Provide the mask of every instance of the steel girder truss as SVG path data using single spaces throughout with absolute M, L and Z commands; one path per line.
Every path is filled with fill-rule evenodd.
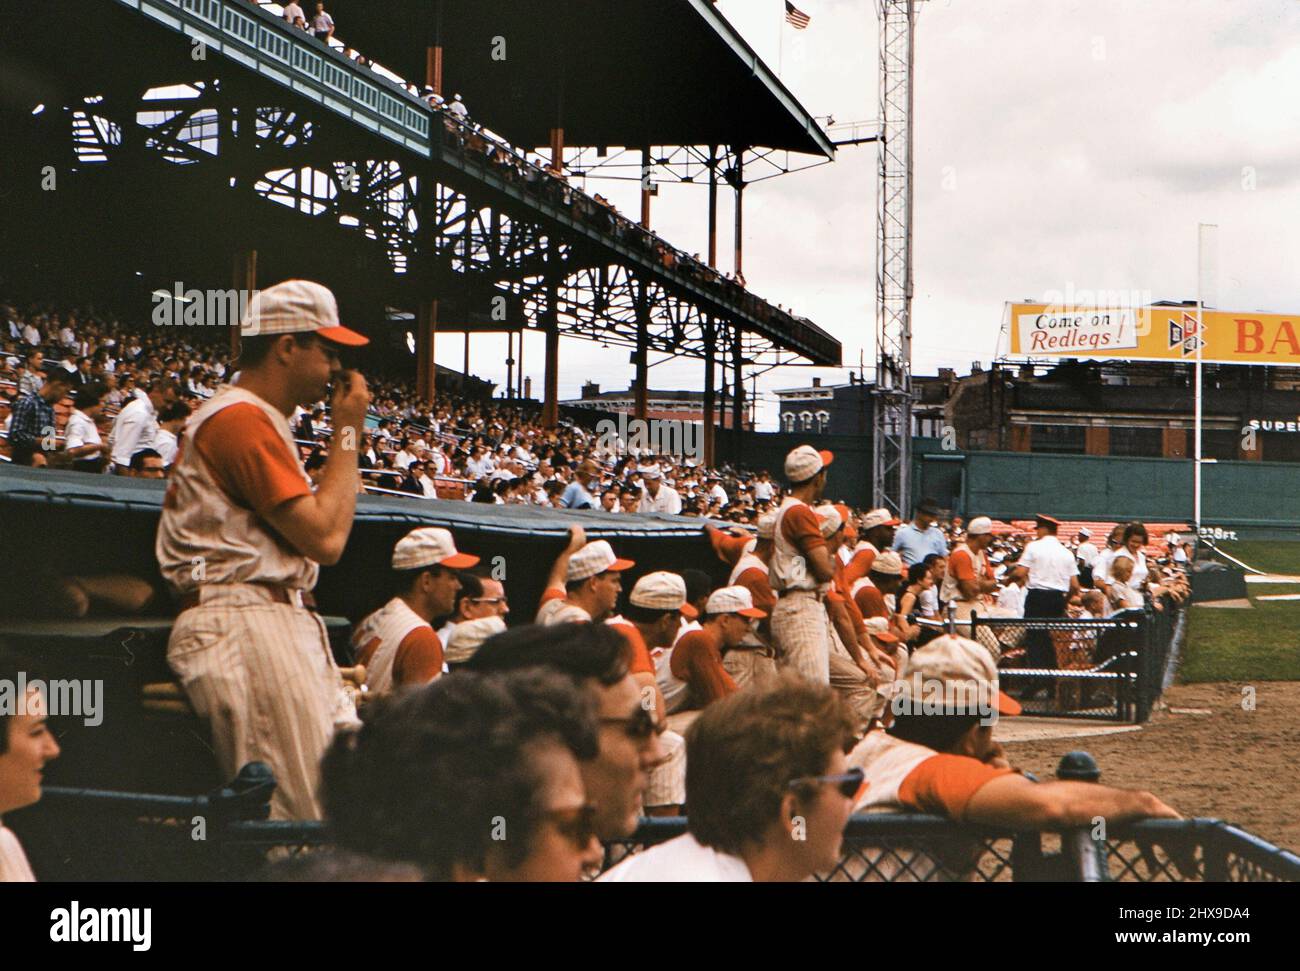
M 904 517 L 909 511 L 912 408 L 911 368 L 912 228 L 912 150 L 913 46 L 917 0 L 878 0 L 880 35 L 880 70 L 879 113 L 881 132 L 879 152 L 877 287 L 877 370 L 873 431 L 873 490 L 875 503 Z
M 574 179 L 585 186 L 585 180 L 639 181 L 652 186 L 664 181 L 708 186 L 710 166 L 716 168 L 719 187 L 737 188 L 738 171 L 744 171 L 744 185 L 830 163 L 829 159 L 795 156 L 801 164 L 792 163 L 792 152 L 780 149 L 715 147 L 713 151 L 704 146 L 660 146 L 649 149 L 650 166 L 644 169 L 641 149 L 632 147 L 621 148 L 602 154 L 600 150 L 588 147 L 566 153 L 565 165 Z M 743 169 L 737 169 L 737 158 L 743 159 Z
M 217 78 L 153 88 L 134 98 L 93 96 L 71 113 L 72 145 L 80 163 L 112 163 L 119 154 L 152 155 L 168 163 L 187 166 L 220 166 L 220 175 L 249 187 L 260 198 L 357 231 L 382 244 L 396 278 L 411 274 L 431 279 L 435 287 L 465 294 L 462 306 L 490 313 L 492 295 L 504 295 L 523 307 L 526 319 L 507 322 L 518 327 L 539 328 L 545 319 L 551 281 L 557 293 L 556 318 L 561 334 L 622 346 L 637 346 L 640 313 L 646 317 L 647 350 L 705 359 L 711 348 L 715 361 L 734 367 L 735 324 L 712 316 L 694 302 L 628 266 L 612 263 L 595 247 L 561 239 L 541 224 L 475 201 L 453 187 L 418 176 L 394 159 L 348 159 L 345 145 L 328 144 L 320 127 L 295 110 L 254 103 L 233 104 Z M 744 330 L 740 335 L 742 364 L 768 367 L 805 362 L 801 355 L 774 346 L 762 336 Z M 719 152 L 720 174 L 735 162 L 732 154 Z

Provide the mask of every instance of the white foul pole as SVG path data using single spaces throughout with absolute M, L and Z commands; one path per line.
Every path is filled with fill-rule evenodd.
M 1205 343 L 1205 329 L 1203 319 L 1203 310 L 1206 305 L 1217 306 L 1217 225 L 1200 223 L 1198 227 L 1198 281 L 1197 285 L 1195 383 L 1194 440 L 1194 518 L 1196 534 L 1199 539 L 1202 527 L 1203 401 L 1203 351 Z

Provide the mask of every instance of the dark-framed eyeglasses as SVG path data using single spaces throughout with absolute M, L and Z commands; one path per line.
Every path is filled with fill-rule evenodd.
M 653 735 L 662 734 L 666 727 L 657 722 L 649 710 L 639 706 L 634 713 L 626 717 L 601 717 L 597 720 L 603 725 L 613 725 L 621 727 L 629 738 L 638 741 L 646 741 Z
M 825 784 L 831 784 L 836 786 L 841 795 L 850 799 L 856 797 L 863 787 L 865 776 L 864 769 L 856 767 L 844 773 L 804 777 L 792 780 L 787 784 L 787 788 L 808 788 Z
M 588 847 L 596 834 L 596 819 L 599 807 L 592 803 L 586 803 L 581 806 L 550 810 L 543 813 L 543 818 L 549 821 L 562 836 L 571 842 L 574 847 L 580 850 Z

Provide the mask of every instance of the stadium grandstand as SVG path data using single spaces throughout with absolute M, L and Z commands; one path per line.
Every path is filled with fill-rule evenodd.
M 1300 863 L 1234 829 L 1187 825 L 1154 793 L 1016 774 L 982 719 L 1025 712 L 1130 724 L 1149 717 L 1177 651 L 1193 556 L 1185 523 L 972 516 L 918 496 L 908 523 L 837 492 L 837 456 L 801 440 L 767 470 L 745 462 L 745 370 L 786 364 L 840 365 L 839 341 L 749 287 L 742 266 L 744 168 L 776 152 L 833 160 L 828 136 L 708 0 L 596 0 L 284 4 L 231 0 L 92 0 L 74 18 L 37 6 L 0 35 L 7 230 L 0 243 L 0 520 L 14 567 L 0 591 L 0 682 L 100 685 L 95 711 L 53 710 L 0 711 L 0 880 L 255 878 L 315 880 L 996 879 L 1088 877 L 1079 852 L 1049 861 L 1016 832 L 1064 829 L 1063 847 L 1104 811 L 1154 877 L 1199 852 L 1201 876 L 1241 859 L 1268 875 L 1300 873 Z M 648 420 L 651 352 L 700 360 L 702 448 L 609 434 L 629 417 L 559 402 L 561 337 L 632 348 L 632 420 Z M 708 256 L 690 256 L 652 229 L 653 187 L 643 180 L 639 219 L 586 191 L 586 158 L 616 149 L 654 159 L 686 151 L 710 183 Z M 542 395 L 527 397 L 521 360 L 500 389 L 471 373 L 469 333 L 543 334 Z M 732 266 L 719 268 L 716 197 L 723 186 L 737 195 Z M 436 339 L 450 330 L 468 335 L 462 372 L 436 365 Z M 908 689 L 909 677 L 940 683 L 940 730 Z M 968 682 L 978 685 L 978 713 L 950 700 Z M 708 818 L 741 804 L 750 818 Z M 811 845 L 788 827 L 809 818 Z M 508 819 L 510 842 L 486 835 Z M 217 835 L 190 838 L 193 819 Z

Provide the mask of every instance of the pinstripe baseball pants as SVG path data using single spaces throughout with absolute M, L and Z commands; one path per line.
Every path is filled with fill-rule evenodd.
M 665 759 L 650 771 L 643 802 L 646 808 L 679 805 L 686 803 L 685 781 L 686 753 L 684 737 L 675 731 L 666 730 L 659 739 L 667 754 Z
M 780 596 L 773 610 L 770 625 L 771 634 L 780 652 L 779 664 L 783 667 L 792 668 L 804 677 L 816 683 L 830 684 L 829 658 L 831 643 L 831 627 L 825 606 L 815 591 L 793 590 Z
M 330 651 L 325 625 L 316 614 L 306 609 L 275 602 L 264 588 L 246 584 L 204 586 L 200 605 L 181 612 L 170 634 L 167 659 L 197 713 L 207 720 L 223 780 L 230 780 L 248 761 L 265 761 L 274 772 L 278 785 L 271 802 L 272 819 L 319 819 L 323 816 L 318 798 L 319 762 L 332 737 L 337 722 L 348 720 L 341 706 L 341 678 Z

